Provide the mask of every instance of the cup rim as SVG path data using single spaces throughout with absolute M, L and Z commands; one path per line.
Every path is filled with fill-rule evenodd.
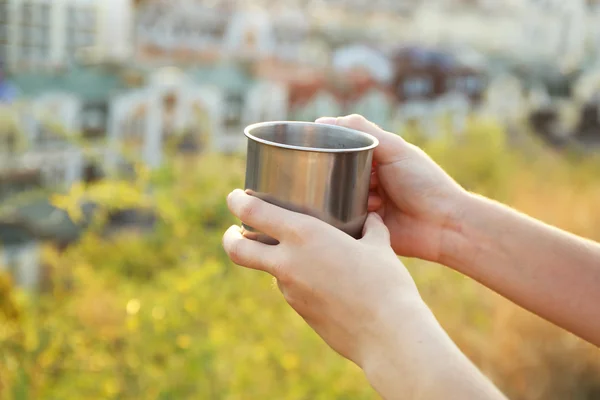
M 366 151 L 376 148 L 379 144 L 379 140 L 374 136 L 365 132 L 345 127 L 321 123 L 300 121 L 267 121 L 251 124 L 245 127 L 244 131 L 244 135 L 250 139 L 259 143 L 275 147 L 284 148 L 293 150 L 314 152 L 327 153 L 352 153 Z M 281 124 L 290 125 L 304 125 L 321 126 L 346 131 L 366 138 L 372 141 L 372 144 L 366 146 L 347 149 L 332 149 L 302 146 L 298 146 L 278 143 L 256 137 L 250 132 L 255 129 L 266 126 L 281 125 Z

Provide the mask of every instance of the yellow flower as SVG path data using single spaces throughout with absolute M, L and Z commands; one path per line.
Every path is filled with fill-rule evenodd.
M 155 308 L 154 306 L 152 313 L 152 317 L 157 320 L 161 320 L 163 319 L 165 315 L 165 311 L 163 307 L 157 306 Z
M 264 346 L 258 345 L 253 348 L 253 355 L 255 360 L 261 362 L 267 359 L 267 352 Z
M 38 348 L 39 342 L 39 338 L 37 332 L 33 331 L 35 332 L 31 332 L 26 336 L 25 341 L 25 346 L 27 350 L 31 352 Z
M 105 393 L 109 396 L 113 396 L 118 393 L 118 385 L 114 380 L 110 380 L 105 382 L 104 381 L 103 388 Z
M 186 349 L 190 347 L 191 343 L 191 337 L 188 335 L 179 335 L 176 340 L 176 343 L 178 347 L 182 349 Z
M 137 299 L 132 299 L 127 303 L 126 310 L 129 315 L 133 315 L 137 314 L 141 307 L 141 302 Z
M 196 302 L 195 302 L 193 298 L 189 297 L 191 298 L 187 298 L 184 303 L 184 309 L 190 314 L 194 314 L 198 311 L 198 307 Z
M 128 332 L 135 332 L 137 331 L 139 327 L 139 323 L 138 319 L 137 319 L 131 318 L 133 319 L 128 319 L 126 324 Z
M 225 343 L 227 334 L 225 327 L 224 327 L 219 324 L 216 324 L 212 325 L 209 331 L 209 337 L 211 341 L 212 342 L 217 345 L 221 345 L 221 344 Z
M 54 195 L 50 197 L 50 203 L 55 207 L 66 211 L 70 219 L 74 222 L 80 222 L 83 218 L 83 214 L 80 207 L 80 199 L 70 194 L 64 196 L 60 195 Z
M 292 370 L 296 369 L 299 363 L 299 361 L 296 355 L 289 353 L 284 354 L 284 355 L 281 360 L 281 364 L 284 369 L 289 371 Z

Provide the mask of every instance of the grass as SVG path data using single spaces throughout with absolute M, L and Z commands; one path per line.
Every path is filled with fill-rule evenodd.
M 358 369 L 332 352 L 284 302 L 269 276 L 232 266 L 219 246 L 223 232 L 233 221 L 223 201 L 230 189 L 243 185 L 243 158 L 209 155 L 196 159 L 178 159 L 154 174 L 142 173 L 139 181 L 125 189 L 122 182 L 107 181 L 93 188 L 78 188 L 61 201 L 72 206 L 84 198 L 97 200 L 107 208 L 118 208 L 120 204 L 152 204 L 161 219 L 156 232 L 143 236 L 127 233 L 107 239 L 90 230 L 78 244 L 62 254 L 46 247 L 44 257 L 48 278 L 43 292 L 32 296 L 13 287 L 6 276 L 0 282 L 0 399 L 292 399 L 377 399 Z M 600 351 L 512 304 L 474 282 L 441 266 L 414 260 L 405 260 L 428 304 L 459 346 L 514 400 L 600 399 Z M 600 187 L 597 176 L 599 160 L 555 154 L 528 140 L 518 151 L 505 142 L 502 130 L 489 121 L 471 121 L 467 133 L 459 140 L 447 134 L 427 143 L 406 132 L 467 189 L 495 198 L 544 221 L 595 240 L 600 240 Z M 154 186 L 150 200 L 144 191 L 146 183 Z

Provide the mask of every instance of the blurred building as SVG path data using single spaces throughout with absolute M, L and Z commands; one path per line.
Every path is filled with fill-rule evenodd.
M 225 59 L 238 59 L 253 60 L 274 57 L 290 61 L 298 61 L 301 57 L 301 48 L 307 36 L 309 26 L 307 18 L 300 8 L 277 7 L 270 9 L 251 7 L 247 4 L 234 5 L 223 2 L 206 3 L 198 1 L 182 1 L 177 2 L 147 1 L 139 6 L 135 20 L 135 48 L 136 58 L 139 63 L 150 64 L 172 63 L 183 64 L 211 63 Z
M 6 103 L 10 103 L 15 100 L 18 94 L 17 88 L 9 81 L 6 78 L 4 72 L 4 66 L 1 59 L 0 61 L 0 104 Z
M 17 223 L 0 221 L 0 271 L 6 269 L 13 277 L 18 285 L 27 289 L 34 289 L 39 280 L 40 268 L 40 245 L 36 240 L 33 234 L 24 226 Z
M 58 69 L 69 65 L 81 59 L 96 61 L 119 59 L 124 60 L 128 56 L 132 44 L 130 34 L 132 10 L 129 0 L 0 0 L 0 59 L 5 60 L 9 70 L 17 71 L 47 69 Z
M 572 69 L 586 57 L 585 51 L 588 26 L 587 7 L 583 0 L 564 1 L 558 0 L 512 0 L 510 1 L 449 1 L 424 3 L 415 12 L 412 28 L 420 33 L 420 41 L 425 44 L 440 46 L 466 45 L 490 55 L 500 56 L 516 60 L 521 64 L 538 65 L 544 64 L 563 69 Z

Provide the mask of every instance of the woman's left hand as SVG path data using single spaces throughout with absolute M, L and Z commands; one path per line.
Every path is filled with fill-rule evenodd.
M 365 225 L 362 239 L 357 240 L 321 220 L 272 205 L 248 194 L 241 190 L 235 190 L 227 198 L 230 211 L 244 223 L 277 240 L 280 244 L 268 245 L 245 237 L 240 227 L 234 225 L 224 234 L 223 245 L 228 255 L 234 263 L 245 267 L 264 271 L 274 276 L 286 300 L 334 350 L 362 367 L 374 356 L 386 352 L 385 346 L 399 337 L 397 320 L 409 326 L 409 319 L 427 311 L 420 297 L 413 280 L 390 246 L 389 232 L 378 215 L 374 213 L 369 215 Z

